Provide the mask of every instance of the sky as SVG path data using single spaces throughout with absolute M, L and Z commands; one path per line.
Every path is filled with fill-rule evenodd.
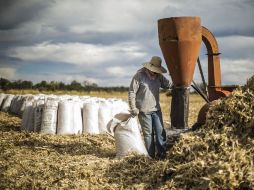
M 221 65 L 222 85 L 238 84 L 242 86 L 254 73 L 254 0 L 127 0 L 25 0 L 0 0 L 0 77 L 12 80 L 29 80 L 37 83 L 43 80 L 50 81 L 61 81 L 68 83 L 74 80 L 80 82 L 87 81 L 95 83 L 101 86 L 129 86 L 131 79 L 137 70 L 141 68 L 143 63 L 149 61 L 154 54 L 163 58 L 163 67 L 166 67 L 159 45 L 157 23 L 157 19 L 182 16 L 200 16 L 201 24 L 210 30 L 215 36 L 219 46 Z M 207 59 L 205 47 L 202 43 L 200 54 L 201 63 L 207 79 Z M 197 68 L 193 77 L 196 83 L 202 82 Z M 166 78 L 170 78 L 170 74 L 165 74 Z

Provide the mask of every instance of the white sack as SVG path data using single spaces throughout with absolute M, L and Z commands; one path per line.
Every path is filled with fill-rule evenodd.
M 90 98 L 90 96 L 79 96 L 80 100 L 83 101 L 84 101 Z
M 83 112 L 83 133 L 98 134 L 99 134 L 98 121 L 98 111 L 99 107 L 97 102 L 86 102 L 84 103 Z
M 98 118 L 99 132 L 102 133 L 107 132 L 107 125 L 112 118 L 113 114 L 112 116 L 112 111 L 113 107 L 112 103 L 108 101 L 101 101 L 99 105 Z
M 45 134 L 56 134 L 56 128 L 57 116 L 58 104 L 58 100 L 49 98 L 46 102 L 43 109 L 42 120 L 40 133 Z
M 27 106 L 24 111 L 22 115 L 21 131 L 22 130 L 31 132 L 29 131 L 33 131 L 34 116 L 33 112 L 34 114 L 34 107 L 32 106 L 32 102 L 29 103 L 31 104 Z
M 22 116 L 23 110 L 24 112 L 25 105 L 23 105 L 27 103 L 25 102 L 27 97 L 28 96 L 22 95 L 21 96 L 19 100 L 19 102 L 16 109 L 18 110 L 16 110 L 17 114 L 17 115 Z
M 15 95 L 12 100 L 11 104 L 10 105 L 9 112 L 11 113 L 15 113 L 15 108 L 17 104 L 17 100 L 19 96 L 17 95 Z
M 38 132 L 39 133 L 41 128 L 42 116 L 44 106 L 45 102 L 45 100 L 43 99 L 39 99 L 35 101 L 34 104 L 34 121 L 33 125 L 34 129 L 34 132 Z
M 57 130 L 57 134 L 63 135 L 80 134 L 82 133 L 82 118 L 80 104 L 79 102 L 69 101 L 62 101 L 59 103 L 58 112 L 58 119 Z
M 18 115 L 22 115 L 22 114 L 27 106 L 30 106 L 30 103 L 34 101 L 34 99 L 35 99 L 33 95 L 27 95 L 23 97 L 22 100 L 22 104 L 20 108 L 20 110 L 18 110 Z
M 18 115 L 18 109 L 19 111 L 22 104 L 22 97 L 23 99 L 22 95 L 15 95 L 11 103 L 9 111 L 14 114 Z
M 82 123 L 83 125 L 82 118 L 82 112 L 81 105 L 80 107 L 81 102 L 74 102 L 73 107 L 73 120 L 74 134 L 82 134 L 83 128 Z
M 5 94 L 1 93 L 0 96 L 0 108 L 1 108 L 5 98 L 6 98 L 7 94 Z
M 113 116 L 120 113 L 124 112 L 128 112 L 129 107 L 127 103 L 127 102 L 124 101 L 119 99 L 115 99 L 117 100 L 110 100 L 113 101 L 113 109 L 112 113 L 113 111 Z
M 57 130 L 57 134 L 63 135 L 68 134 L 72 134 L 74 133 L 73 128 L 73 102 L 69 101 L 61 101 L 60 103 L 59 101 L 58 114 L 58 119 Z
M 114 129 L 114 135 L 116 147 L 116 157 L 120 158 L 125 156 L 129 154 L 127 153 L 134 152 L 138 154 L 147 155 L 148 155 L 148 153 L 143 142 L 138 123 L 136 118 L 132 118 L 130 114 L 128 113 L 119 113 L 111 120 L 110 124 L 109 129 Z M 112 130 L 108 132 L 112 133 Z
M 1 111 L 6 112 L 8 112 L 10 108 L 11 103 L 14 97 L 15 96 L 10 94 L 8 95 L 7 95 L 5 99 L 4 99 L 2 104 Z

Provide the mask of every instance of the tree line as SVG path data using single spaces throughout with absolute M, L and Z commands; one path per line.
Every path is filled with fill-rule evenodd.
M 36 89 L 41 91 L 46 90 L 50 91 L 65 90 L 85 91 L 120 91 L 118 92 L 127 91 L 128 87 L 121 86 L 115 87 L 101 87 L 94 83 L 87 81 L 82 82 L 84 83 L 79 83 L 78 81 L 74 80 L 69 84 L 63 83 L 65 82 L 51 81 L 52 82 L 42 81 L 40 82 L 35 84 L 34 85 L 32 81 L 22 80 L 11 81 L 9 80 L 4 78 L 0 78 L 0 89 L 4 90 L 17 89 Z

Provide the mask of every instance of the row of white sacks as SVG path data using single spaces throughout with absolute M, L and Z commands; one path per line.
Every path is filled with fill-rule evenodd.
M 22 123 L 21 130 L 37 132 L 44 134 L 59 134 L 63 135 L 70 134 L 79 134 L 84 133 L 97 134 L 107 132 L 114 134 L 116 149 L 116 157 L 120 158 L 125 156 L 132 152 L 148 156 L 140 131 L 140 126 L 136 118 L 133 118 L 128 111 L 128 107 L 127 103 L 119 99 L 107 99 L 84 96 L 64 96 L 46 95 L 42 94 L 38 95 L 22 95 L 0 94 L 0 111 L 9 112 L 21 116 L 22 114 Z
M 65 95 L 61 96 L 40 94 L 38 95 L 22 95 L 0 94 L 0 105 L 1 111 L 8 112 L 21 116 L 22 114 L 22 123 L 21 130 L 37 132 L 44 134 L 79 134 L 84 133 L 97 134 L 107 132 L 107 124 L 112 119 L 115 114 L 128 111 L 128 103 L 120 99 L 108 99 L 85 96 L 75 96 Z

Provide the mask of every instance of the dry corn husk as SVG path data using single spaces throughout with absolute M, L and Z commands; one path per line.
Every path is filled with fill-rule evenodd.
M 221 99 L 209 109 L 206 124 L 200 130 L 191 134 L 183 134 L 177 144 L 172 149 L 168 155 L 169 163 L 172 164 L 168 166 L 167 173 L 168 179 L 162 188 L 191 189 L 253 189 L 254 185 L 254 167 L 253 163 L 254 153 L 254 76 L 250 78 L 245 86 L 237 88 L 229 97 Z

